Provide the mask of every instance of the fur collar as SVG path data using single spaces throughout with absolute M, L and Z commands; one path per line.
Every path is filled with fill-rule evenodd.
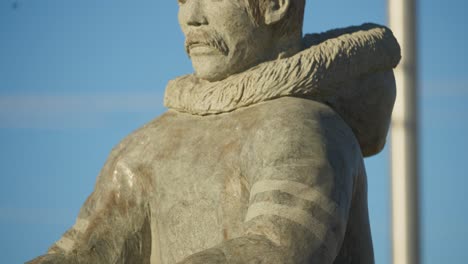
M 327 90 L 333 85 L 350 81 L 368 73 L 389 70 L 396 67 L 400 59 L 400 47 L 389 29 L 373 24 L 365 24 L 361 26 L 329 31 L 321 34 L 306 35 L 304 38 L 305 50 L 291 57 L 263 63 L 242 73 L 231 76 L 221 81 L 211 82 L 199 79 L 193 75 L 183 76 L 169 82 L 166 90 L 164 102 L 166 107 L 182 112 L 198 115 L 218 114 L 231 111 L 260 102 L 286 96 L 306 97 L 319 100 L 334 91 Z

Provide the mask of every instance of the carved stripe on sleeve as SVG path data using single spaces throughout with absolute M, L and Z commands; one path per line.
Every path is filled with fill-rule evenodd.
M 305 211 L 300 209 L 278 204 L 273 203 L 269 202 L 261 202 L 250 205 L 245 220 L 247 222 L 259 216 L 272 215 L 287 219 L 302 226 L 308 230 L 318 238 L 320 242 L 324 243 L 325 247 L 329 249 L 332 253 L 336 251 L 337 243 L 335 236 L 330 234 L 327 226 L 316 219 L 309 213 Z
M 282 180 L 264 180 L 255 183 L 251 189 L 250 195 L 250 199 L 254 198 L 256 194 L 271 191 L 279 191 L 287 193 L 302 199 L 310 201 L 315 203 L 322 209 L 328 213 L 332 215 L 337 213 L 336 210 L 338 206 L 335 202 L 318 191 L 312 187 L 298 182 Z
M 69 252 L 73 247 L 75 243 L 73 239 L 69 238 L 69 234 L 65 234 L 63 237 L 54 244 L 66 252 Z M 74 231 L 78 232 L 79 233 L 84 233 L 89 225 L 89 221 L 85 219 L 79 218 L 77 218 L 77 219 L 74 226 L 73 227 Z
M 74 246 L 74 242 L 73 240 L 68 238 L 65 236 L 63 236 L 60 240 L 56 242 L 56 245 L 63 250 L 68 253 L 72 248 Z

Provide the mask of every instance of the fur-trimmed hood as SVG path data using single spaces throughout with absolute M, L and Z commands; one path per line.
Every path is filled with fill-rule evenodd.
M 246 71 L 217 82 L 209 82 L 190 75 L 183 76 L 169 82 L 165 96 L 165 106 L 171 109 L 196 115 L 221 114 L 261 102 L 285 96 L 300 97 L 322 102 L 332 107 L 348 124 L 353 130 L 360 144 L 363 155 L 368 156 L 379 152 L 384 146 L 396 93 L 395 84 L 392 69 L 397 66 L 401 58 L 398 42 L 388 28 L 374 24 L 365 24 L 360 26 L 338 29 L 319 34 L 306 35 L 303 40 L 306 48 L 292 57 L 262 63 Z

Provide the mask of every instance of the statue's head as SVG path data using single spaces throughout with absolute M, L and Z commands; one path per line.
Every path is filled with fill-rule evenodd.
M 185 43 L 187 52 L 191 60 L 196 75 L 200 78 L 211 81 L 221 80 L 233 74 L 241 72 L 264 61 L 275 59 L 283 54 L 288 55 L 296 52 L 301 49 L 302 28 L 305 0 L 179 0 L 179 22 L 186 39 Z

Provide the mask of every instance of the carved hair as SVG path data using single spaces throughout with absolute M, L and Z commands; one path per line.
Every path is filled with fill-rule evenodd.
M 302 29 L 304 16 L 305 2 L 307 0 L 289 0 L 291 1 L 289 9 L 287 15 L 279 23 L 275 25 L 278 36 L 282 38 L 297 37 L 302 37 Z M 247 7 L 250 14 L 255 23 L 260 25 L 260 24 L 264 23 L 264 12 L 269 4 L 270 4 L 271 0 L 247 0 Z

